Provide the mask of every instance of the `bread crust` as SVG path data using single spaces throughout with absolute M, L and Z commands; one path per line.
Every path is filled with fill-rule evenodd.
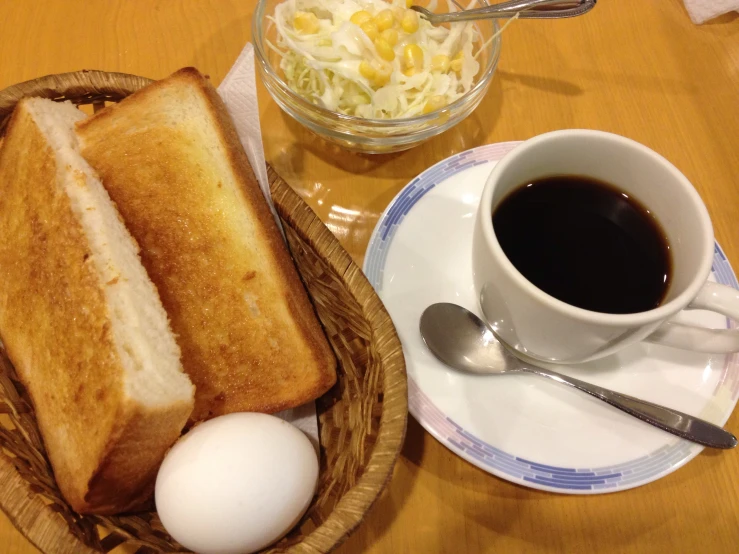
M 0 273 L 0 333 L 7 352 L 34 405 L 37 420 L 59 488 L 73 509 L 81 513 L 113 514 L 134 508 L 150 495 L 156 470 L 167 449 L 178 437 L 193 405 L 186 401 L 153 411 L 131 400 L 124 391 L 124 370 L 111 330 L 111 316 L 105 295 L 105 287 L 91 259 L 92 253 L 85 233 L 72 209 L 69 198 L 57 181 L 57 162 L 52 149 L 21 101 L 13 114 L 0 155 Z M 83 174 L 77 174 L 78 186 L 87 186 Z
M 225 106 L 209 82 L 195 68 L 185 68 L 110 106 L 77 125 L 84 158 L 96 169 L 142 251 L 142 261 L 159 292 L 183 353 L 183 367 L 196 386 L 196 407 L 191 418 L 196 421 L 235 411 L 275 412 L 300 405 L 319 397 L 336 382 L 335 359 L 244 152 Z M 194 112 L 179 120 L 174 106 L 186 105 Z

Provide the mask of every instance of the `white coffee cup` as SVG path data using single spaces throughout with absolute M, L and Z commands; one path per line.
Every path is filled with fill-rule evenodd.
M 500 340 L 523 355 L 543 361 L 558 363 L 578 363 L 607 356 L 635 342 L 645 340 L 680 348 L 715 353 L 739 352 L 739 330 L 715 330 L 689 326 L 671 320 L 680 310 L 695 308 L 709 309 L 739 320 L 739 291 L 707 281 L 711 269 L 714 252 L 713 230 L 707 210 L 697 192 L 685 176 L 663 157 L 639 143 L 614 134 L 589 130 L 564 130 L 544 134 L 526 141 L 509 153 L 497 164 L 488 178 L 478 210 L 473 239 L 473 269 L 475 286 L 485 318 Z M 591 177 L 612 184 L 637 199 L 653 213 L 665 231 L 671 248 L 673 268 L 671 283 L 664 301 L 656 309 L 632 314 L 609 314 L 585 310 L 556 299 L 529 282 L 507 258 L 496 238 L 492 222 L 492 213 L 501 200 L 514 188 L 532 180 L 553 175 L 577 175 Z

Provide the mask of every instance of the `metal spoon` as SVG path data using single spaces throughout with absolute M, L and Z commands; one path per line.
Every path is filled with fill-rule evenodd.
M 411 6 L 411 9 L 418 12 L 433 25 L 449 22 L 455 22 L 484 19 L 501 18 L 511 18 L 519 14 L 518 18 L 541 19 L 547 19 L 566 18 L 578 16 L 588 12 L 595 6 L 597 0 L 512 0 L 488 6 L 481 8 L 450 13 L 437 14 L 419 6 Z
M 492 332 L 481 319 L 463 307 L 448 303 L 438 303 L 427 307 L 420 319 L 420 330 L 424 341 L 433 354 L 441 361 L 452 368 L 467 372 L 481 374 L 530 373 L 548 378 L 583 391 L 629 414 L 672 434 L 705 446 L 724 449 L 734 448 L 737 444 L 736 437 L 718 426 L 678 411 L 597 386 L 542 368 L 526 365 L 507 350 L 496 338 Z

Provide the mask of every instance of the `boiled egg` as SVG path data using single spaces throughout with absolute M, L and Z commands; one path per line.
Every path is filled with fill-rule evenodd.
M 183 436 L 168 452 L 157 475 L 155 490 L 156 507 L 163 525 L 173 538 L 189 549 L 202 554 L 248 554 L 266 547 L 280 539 L 295 526 L 308 507 L 315 492 L 319 469 L 316 451 L 307 436 L 294 426 L 274 416 L 255 413 L 234 413 L 215 418 L 195 427 Z

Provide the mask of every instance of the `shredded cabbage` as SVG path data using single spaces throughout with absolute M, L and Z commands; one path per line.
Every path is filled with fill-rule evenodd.
M 492 39 L 483 44 L 475 23 L 465 22 L 436 27 L 407 8 L 405 0 L 286 0 L 276 6 L 274 15 L 269 18 L 277 29 L 277 42 L 267 44 L 281 56 L 280 67 L 290 88 L 310 102 L 339 113 L 367 118 L 406 118 L 441 109 L 467 93 L 474 85 L 480 66 L 476 58 Z M 359 12 L 366 12 L 376 23 L 379 12 L 390 9 L 394 15 L 392 27 L 397 33 L 396 43 L 391 45 L 395 59 L 387 60 L 393 54 L 380 55 L 378 43 L 377 25 L 368 33 L 351 19 Z M 413 65 L 409 52 L 418 52 L 413 45 L 417 45 L 422 53 L 422 64 Z M 451 0 L 447 0 L 450 12 L 458 10 Z M 431 0 L 427 9 L 435 10 L 437 0 Z

